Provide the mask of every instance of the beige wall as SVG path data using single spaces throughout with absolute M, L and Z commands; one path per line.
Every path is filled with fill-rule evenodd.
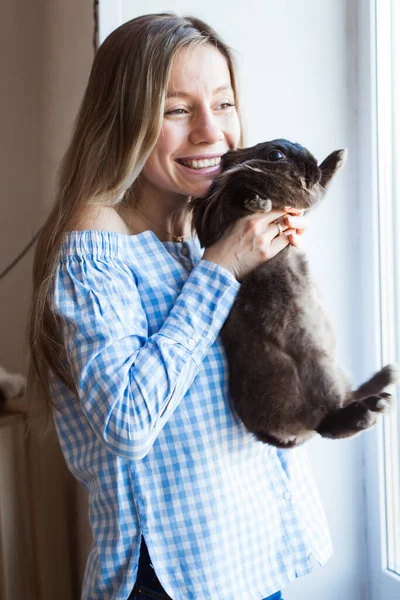
M 92 39 L 93 31 L 92 0 L 3 0 L 0 4 L 0 121 L 1 125 L 0 150 L 0 271 L 22 250 L 41 224 L 52 201 L 58 165 L 68 143 L 72 126 L 87 81 L 93 57 Z M 33 251 L 0 283 L 0 364 L 13 371 L 26 371 L 27 351 L 25 341 L 26 318 L 29 300 Z
M 43 144 L 41 132 L 43 74 L 43 20 L 41 3 L 28 0 L 3 0 L 0 4 L 0 37 L 1 41 L 0 64 L 0 195 L 0 271 L 4 268 L 27 243 L 38 225 L 41 193 L 41 155 Z M 23 343 L 30 284 L 31 256 L 25 260 L 0 283 L 0 363 L 13 370 L 20 370 L 23 366 Z
M 52 200 L 58 165 L 69 141 L 73 124 L 88 78 L 94 54 L 92 43 L 93 31 L 93 0 L 41 0 L 44 6 L 44 67 L 42 113 L 43 132 L 42 161 L 42 205 L 48 206 Z
M 57 169 L 70 137 L 72 126 L 88 77 L 93 57 L 92 37 L 93 29 L 92 0 L 1 0 L 0 5 L 0 194 L 0 271 L 20 252 L 40 226 L 53 199 Z M 67 470 L 53 429 L 45 435 L 24 438 L 22 421 L 11 422 L 0 415 L 0 600 L 74 600 L 79 597 L 79 589 L 89 544 L 86 497 Z M 0 364 L 12 371 L 26 372 L 27 356 L 25 333 L 31 286 L 32 251 L 0 284 Z

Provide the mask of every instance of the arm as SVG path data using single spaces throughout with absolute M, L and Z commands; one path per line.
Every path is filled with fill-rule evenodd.
M 143 458 L 149 451 L 158 434 L 189 388 L 207 351 L 216 338 L 229 312 L 240 285 L 226 269 L 203 259 L 192 271 L 174 305 L 159 331 L 148 338 L 146 315 L 131 271 L 123 261 L 75 255 L 62 259 L 56 284 L 56 310 L 64 319 L 64 331 L 82 408 L 93 430 L 112 452 L 131 460 Z

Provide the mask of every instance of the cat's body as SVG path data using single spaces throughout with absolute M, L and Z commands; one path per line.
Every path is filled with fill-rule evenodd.
M 310 276 L 305 254 L 296 247 L 289 246 L 243 278 L 237 297 L 221 332 L 228 360 L 233 407 L 247 428 L 262 441 L 284 448 L 292 447 L 305 441 L 317 432 L 326 437 L 337 438 L 348 437 L 372 426 L 378 414 L 389 408 L 393 398 L 383 390 L 399 378 L 398 368 L 387 366 L 353 393 L 347 376 L 337 363 L 333 330 Z M 205 199 L 196 199 L 193 204 L 193 222 L 202 246 L 207 247 L 217 240 L 236 219 L 256 211 L 267 211 L 288 206 L 308 210 L 321 198 L 327 186 L 344 161 L 344 151 L 333 152 L 318 168 L 316 160 L 307 150 L 286 140 L 275 140 L 254 147 L 229 153 L 224 157 L 223 170 Z M 284 157 L 277 159 L 276 151 Z

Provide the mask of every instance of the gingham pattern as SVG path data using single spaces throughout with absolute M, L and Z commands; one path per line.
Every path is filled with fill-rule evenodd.
M 196 237 L 185 244 L 162 242 L 150 231 L 134 236 L 98 231 L 84 231 L 65 234 L 55 285 L 56 310 L 65 318 L 65 333 L 79 392 L 79 402 L 56 378 L 52 381 L 53 398 L 62 410 L 53 412 L 61 447 L 70 470 L 89 492 L 90 518 L 94 541 L 87 564 L 82 598 L 90 600 L 127 599 L 136 581 L 140 537 L 143 532 L 155 570 L 167 593 L 176 600 L 260 600 L 285 587 L 290 581 L 311 571 L 311 554 L 323 565 L 332 553 L 327 525 L 304 448 L 282 452 L 256 440 L 235 417 L 229 408 L 227 364 L 218 333 L 234 301 L 239 285 L 226 269 L 200 258 L 203 252 Z M 189 250 L 188 258 L 181 255 L 183 245 Z

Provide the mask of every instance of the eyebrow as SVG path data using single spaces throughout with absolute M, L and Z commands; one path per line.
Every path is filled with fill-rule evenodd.
M 166 98 L 177 97 L 190 97 L 190 94 L 187 93 L 183 91 L 169 91 L 171 92 L 167 92 Z M 213 91 L 213 95 L 217 94 L 222 91 L 227 90 L 227 89 L 232 90 L 232 86 L 228 83 L 221 86 L 217 88 Z

